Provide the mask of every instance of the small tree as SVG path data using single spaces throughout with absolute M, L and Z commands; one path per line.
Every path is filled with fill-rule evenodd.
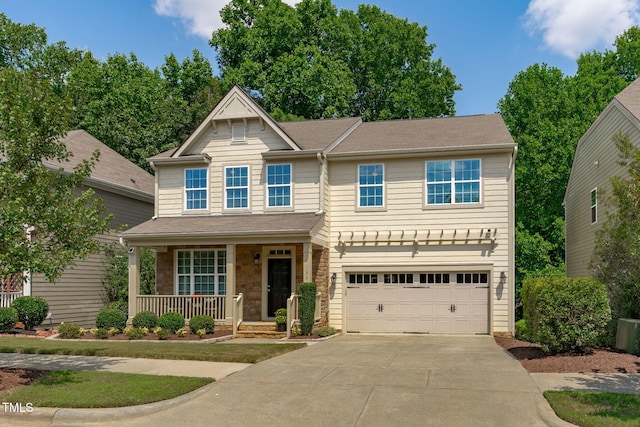
M 613 316 L 609 339 L 614 336 L 615 324 L 618 318 L 640 318 L 640 150 L 634 146 L 629 137 L 619 132 L 612 139 L 619 151 L 619 165 L 628 166 L 629 179 L 625 179 L 615 176 L 610 179 L 612 186 L 611 196 L 601 197 L 603 205 L 608 208 L 606 220 L 596 235 L 595 248 L 591 263 L 594 276 L 606 284 L 608 292 Z
M 127 251 L 121 247 L 114 245 L 107 248 L 106 253 L 107 257 L 105 275 L 103 281 L 104 294 L 103 299 L 105 304 L 116 302 L 127 303 L 128 299 L 128 260 Z M 140 293 L 143 295 L 151 295 L 155 293 L 155 278 L 156 256 L 154 251 L 143 248 L 140 255 Z
M 316 284 L 311 282 L 312 283 L 300 283 L 300 314 L 301 330 L 303 335 L 311 335 L 314 323 L 316 292 Z

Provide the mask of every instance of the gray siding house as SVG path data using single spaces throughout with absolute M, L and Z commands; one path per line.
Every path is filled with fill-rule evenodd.
M 571 277 L 591 277 L 590 263 L 595 245 L 595 235 L 606 218 L 604 210 L 599 202 L 602 192 L 609 195 L 611 191 L 610 177 L 615 176 L 628 177 L 627 169 L 618 164 L 618 150 L 611 138 L 619 132 L 629 137 L 635 146 L 640 147 L 640 78 L 632 83 L 612 100 L 581 138 L 578 142 L 564 199 L 566 236 L 566 263 L 567 275 Z
M 153 214 L 154 177 L 137 166 L 83 130 L 75 130 L 67 133 L 64 142 L 73 156 L 65 163 L 49 161 L 45 164 L 54 169 L 62 168 L 70 170 L 84 159 L 89 159 L 95 150 L 100 150 L 100 158 L 86 184 L 95 191 L 96 197 L 102 198 L 108 212 L 114 215 L 111 225 L 113 233 L 95 236 L 103 242 L 117 242 L 120 227 L 129 227 L 137 225 L 149 219 Z M 68 268 L 55 283 L 48 282 L 43 275 L 36 274 L 29 278 L 23 288 L 23 294 L 44 297 L 48 302 L 53 324 L 74 322 L 86 328 L 95 326 L 95 316 L 104 305 L 103 296 L 103 285 L 105 265 L 105 255 L 100 253 L 89 256 L 86 260 L 77 260 L 74 266 Z
M 317 282 L 317 321 L 347 332 L 398 332 L 481 334 L 512 333 L 514 300 L 514 165 L 517 148 L 500 115 L 489 115 L 364 123 L 358 118 L 278 123 L 237 86 L 232 89 L 185 142 L 175 149 L 149 159 L 157 174 L 155 218 L 122 233 L 130 248 L 130 316 L 141 310 L 180 311 L 187 317 L 202 313 L 215 316 L 217 322 L 237 327 L 244 323 L 273 322 L 274 309 L 290 307 L 296 317 L 299 282 Z M 149 247 L 157 251 L 157 296 L 139 296 L 138 248 Z

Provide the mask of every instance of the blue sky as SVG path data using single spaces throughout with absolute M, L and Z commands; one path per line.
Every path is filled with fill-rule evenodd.
M 450 67 L 463 87 L 454 97 L 458 115 L 496 113 L 498 100 L 505 95 L 509 83 L 517 73 L 536 63 L 545 63 L 571 75 L 575 73 L 575 61 L 579 53 L 610 48 L 616 36 L 629 27 L 640 23 L 640 0 L 456 0 L 445 2 L 437 0 L 332 0 L 338 8 L 356 9 L 360 3 L 374 4 L 394 15 L 427 26 L 428 42 L 436 45 L 434 58 L 442 58 L 444 64 Z M 106 59 L 109 54 L 134 52 L 141 61 L 152 68 L 160 66 L 167 54 L 174 53 L 180 61 L 197 48 L 215 65 L 215 52 L 207 43 L 212 31 L 221 25 L 218 12 L 226 0 L 1 0 L 0 11 L 12 20 L 26 24 L 34 23 L 46 29 L 50 42 L 65 40 L 70 47 L 90 50 L 97 58 Z

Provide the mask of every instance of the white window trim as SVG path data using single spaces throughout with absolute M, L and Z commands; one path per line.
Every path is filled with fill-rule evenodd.
M 293 207 L 293 165 L 290 163 L 274 163 L 272 164 L 267 164 L 265 168 L 265 187 L 266 189 L 264 197 L 265 197 L 265 207 L 271 210 L 276 209 L 284 209 Z M 290 181 L 288 185 L 282 184 L 275 184 L 271 185 L 268 183 L 269 171 L 268 173 L 269 166 L 277 166 L 280 165 L 288 165 L 290 173 Z M 289 187 L 289 205 L 285 205 L 279 206 L 275 205 L 273 206 L 269 204 L 269 188 L 273 188 L 282 187 Z
M 183 211 L 188 212 L 205 212 L 209 210 L 210 203 L 209 196 L 210 192 L 209 191 L 210 182 L 209 175 L 209 169 L 205 167 L 206 168 L 185 168 L 183 176 L 183 184 L 184 190 L 183 195 L 184 199 L 183 206 Z M 187 189 L 186 183 L 187 179 L 187 171 L 194 171 L 197 170 L 205 170 L 206 176 L 206 185 L 204 189 L 206 193 L 205 202 L 206 200 L 206 208 L 187 208 L 188 202 L 187 190 L 195 190 L 193 189 Z
M 360 210 L 378 210 L 386 208 L 386 193 L 385 189 L 386 177 L 386 168 L 384 163 L 362 163 L 357 165 L 357 187 L 356 191 L 357 207 Z M 362 206 L 361 203 L 360 191 L 361 187 L 360 180 L 360 167 L 363 166 L 375 166 L 380 165 L 382 168 L 382 184 L 377 184 L 365 185 L 362 187 L 382 187 L 382 205 L 366 206 Z
M 227 211 L 248 211 L 251 206 L 251 169 L 249 165 L 238 165 L 234 166 L 230 165 L 231 166 L 225 166 L 223 172 L 223 185 L 224 203 L 223 208 Z M 228 189 L 226 181 L 227 177 L 226 170 L 233 168 L 247 168 L 247 207 L 228 207 L 227 202 L 227 189 Z M 246 187 L 232 187 L 230 188 L 239 189 Z
M 218 252 L 227 250 L 223 248 L 204 248 L 200 249 L 178 249 L 174 250 L 174 294 L 179 296 L 179 277 L 184 276 L 189 276 L 189 295 L 194 295 L 195 290 L 194 269 L 194 252 L 210 251 L 214 251 L 214 272 L 213 274 L 215 282 L 214 288 L 217 292 L 213 295 L 219 295 L 220 277 L 222 274 L 218 273 Z M 178 252 L 190 252 L 190 266 L 188 275 L 183 274 L 179 274 L 178 263 Z M 224 276 L 228 278 L 228 271 L 226 271 L 226 261 L 225 264 L 225 271 Z M 225 292 L 227 292 L 229 284 L 227 279 Z
M 590 191 L 590 220 L 591 224 L 596 224 L 598 221 L 598 196 L 597 187 L 596 187 Z M 595 203 L 593 203 L 592 198 L 592 197 L 595 192 Z M 594 221 L 594 216 L 593 212 L 595 208 L 595 219 Z
M 483 176 L 482 159 L 478 158 L 460 158 L 462 159 L 445 160 L 429 160 L 424 162 L 424 202 L 423 206 L 428 208 L 433 207 L 445 207 L 449 206 L 464 207 L 473 207 L 482 206 L 484 202 L 483 195 Z M 455 181 L 455 161 L 475 161 L 479 162 L 480 175 L 478 180 L 479 188 L 479 202 L 456 202 L 455 198 L 455 184 L 463 182 L 474 182 L 477 180 L 461 181 Z M 449 183 L 451 186 L 451 193 L 452 199 L 450 203 L 428 203 L 429 193 L 428 186 L 430 183 L 427 179 L 428 165 L 431 162 L 449 162 L 451 165 L 451 181 L 431 182 L 433 184 L 444 184 Z

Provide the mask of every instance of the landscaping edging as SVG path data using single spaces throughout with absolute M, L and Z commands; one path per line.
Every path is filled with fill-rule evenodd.
M 58 338 L 59 334 L 57 334 L 44 338 L 47 339 L 52 339 L 58 341 L 83 342 L 121 342 L 128 343 L 132 342 L 159 343 L 176 343 L 199 344 L 203 344 L 220 342 L 229 340 L 233 339 L 233 335 L 227 335 L 219 337 L 213 338 L 194 340 L 125 340 L 111 340 L 111 341 L 103 339 L 66 339 Z

